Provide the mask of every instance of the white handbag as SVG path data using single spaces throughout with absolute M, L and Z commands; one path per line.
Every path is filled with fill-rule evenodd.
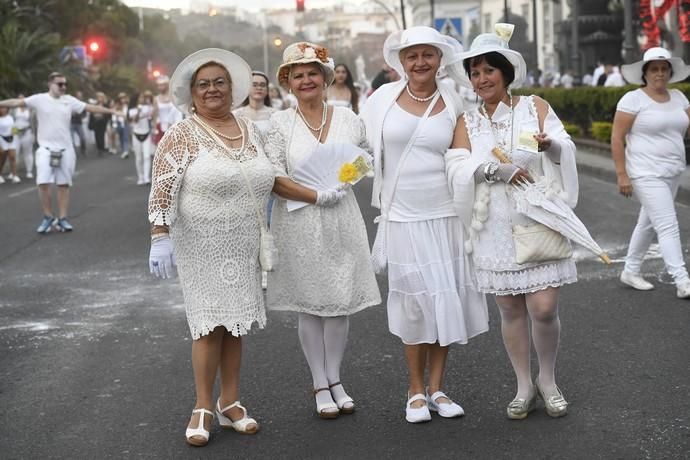
M 372 264 L 373 271 L 377 274 L 382 274 L 386 272 L 388 259 L 387 245 L 388 233 L 388 214 L 390 205 L 392 202 L 402 167 L 410 151 L 415 140 L 433 108 L 436 104 L 440 96 L 440 91 L 432 100 L 422 117 L 418 123 L 416 128 L 406 146 L 397 167 L 393 186 L 388 200 L 381 199 L 381 214 L 375 218 L 374 222 L 378 224 L 374 241 L 372 247 L 370 259 Z
M 541 262 L 564 259 L 572 256 L 572 247 L 568 239 L 558 232 L 540 223 L 529 225 L 514 225 L 512 231 L 517 263 L 522 264 L 534 262 Z

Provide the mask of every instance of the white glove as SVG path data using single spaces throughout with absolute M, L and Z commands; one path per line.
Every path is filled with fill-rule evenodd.
M 331 189 L 332 190 L 321 191 L 317 191 L 317 199 L 315 205 L 325 207 L 330 207 L 334 206 L 343 198 L 347 195 L 347 190 Z
M 172 242 L 169 236 L 165 236 L 157 239 L 151 243 L 149 261 L 150 273 L 159 278 L 167 279 L 174 276 L 173 266 L 176 265 Z

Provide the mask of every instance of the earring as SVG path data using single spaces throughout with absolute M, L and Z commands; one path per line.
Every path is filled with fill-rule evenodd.
M 190 109 L 190 110 L 192 113 L 193 115 L 196 111 L 196 109 L 194 105 L 192 105 Z

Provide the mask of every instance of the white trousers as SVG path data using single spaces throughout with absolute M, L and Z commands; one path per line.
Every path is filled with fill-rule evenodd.
M 153 152 L 153 145 L 151 141 L 151 134 L 142 142 L 134 134 L 132 137 L 132 146 L 135 156 L 135 165 L 139 184 L 140 182 L 149 183 L 151 180 L 151 160 Z
M 21 157 L 24 163 L 27 174 L 33 174 L 34 162 L 34 148 L 33 150 L 34 137 L 31 129 L 27 129 L 18 137 L 17 150 L 17 157 Z
M 635 197 L 640 201 L 641 207 L 637 223 L 631 237 L 625 263 L 625 270 L 639 275 L 643 259 L 656 233 L 663 260 L 667 270 L 677 284 L 688 279 L 688 275 L 683 258 L 678 221 L 676 214 L 674 200 L 677 193 L 680 181 L 680 175 L 668 178 L 645 177 L 631 180 Z

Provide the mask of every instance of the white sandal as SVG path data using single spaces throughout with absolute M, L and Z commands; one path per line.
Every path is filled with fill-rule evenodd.
M 431 416 L 429 410 L 427 401 L 426 396 L 420 393 L 418 393 L 411 396 L 408 400 L 406 406 L 406 418 L 407 422 L 412 423 L 420 423 L 427 422 L 431 420 Z M 424 401 L 425 405 L 418 407 L 414 407 L 410 406 L 416 401 Z
M 220 399 L 217 399 L 216 412 L 220 426 L 224 428 L 231 428 L 242 434 L 256 434 L 259 430 L 259 426 L 255 419 L 248 417 L 247 414 L 246 408 L 241 405 L 239 401 L 236 401 L 226 407 L 221 409 L 220 404 Z M 235 407 L 237 407 L 241 409 L 243 413 L 243 417 L 237 421 L 233 421 L 228 417 L 223 413 Z M 255 426 L 249 428 L 247 427 L 252 424 Z
M 338 417 L 340 412 L 338 405 L 334 402 L 318 403 L 318 399 L 316 409 L 318 416 L 325 419 L 333 419 Z M 324 391 L 328 391 L 330 395 L 330 389 L 328 388 L 313 389 L 314 397 L 318 393 Z
M 208 442 L 210 434 L 204 427 L 205 416 L 210 415 L 213 419 L 214 413 L 204 408 L 202 408 L 192 410 L 192 414 L 198 413 L 200 414 L 197 428 L 187 428 L 185 434 L 187 443 L 193 446 L 201 447 L 206 445 Z M 202 438 L 201 440 L 194 438 Z
M 328 386 L 330 390 L 331 389 L 336 386 L 340 386 L 343 387 L 343 392 L 345 395 L 339 399 L 335 400 L 337 406 L 341 413 L 346 414 L 350 414 L 354 413 L 355 409 L 354 400 L 350 396 L 346 394 L 341 382 L 337 382 Z
M 464 410 L 461 406 L 450 399 L 446 394 L 441 391 L 436 391 L 430 397 L 427 392 L 427 401 L 429 410 L 437 412 L 441 417 L 450 418 L 460 417 L 465 414 Z M 449 400 L 449 403 L 438 403 L 437 400 L 441 398 L 445 398 Z

